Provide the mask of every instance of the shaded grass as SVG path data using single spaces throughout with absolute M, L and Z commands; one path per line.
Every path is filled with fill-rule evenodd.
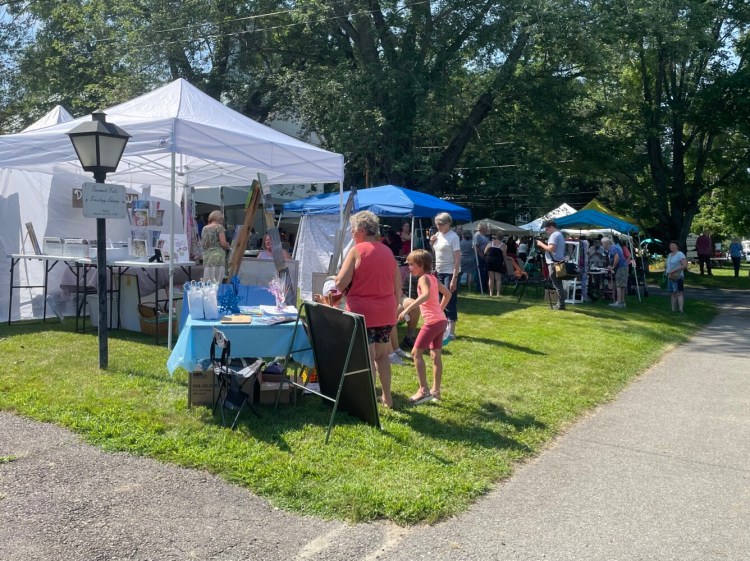
M 703 288 L 723 290 L 750 290 L 750 264 L 747 264 L 743 258 L 738 277 L 734 278 L 734 270 L 732 265 L 726 265 L 720 268 L 713 267 L 712 272 L 712 276 L 705 275 L 701 276 L 699 267 L 697 263 L 691 264 L 685 275 L 685 284 L 686 288 Z M 656 271 L 649 274 L 649 277 L 656 285 L 663 274 L 663 265 L 660 271 Z
M 262 419 L 247 415 L 234 433 L 220 427 L 208 408 L 186 409 L 187 373 L 181 370 L 172 378 L 166 372 L 167 349 L 151 346 L 151 338 L 122 331 L 110 333 L 109 371 L 98 371 L 96 334 L 72 334 L 72 322 L 0 326 L 0 351 L 8 359 L 0 378 L 0 408 L 73 429 L 88 441 L 109 450 L 121 450 L 216 473 L 263 496 L 277 506 L 298 512 L 354 521 L 387 518 L 402 524 L 436 520 L 461 512 L 499 480 L 511 473 L 515 463 L 538 453 L 559 432 L 595 405 L 608 401 L 632 379 L 660 357 L 666 349 L 685 341 L 715 313 L 711 304 L 694 302 L 676 323 L 664 298 L 629 299 L 627 311 L 610 309 L 604 303 L 574 307 L 570 312 L 554 313 L 539 300 L 525 300 L 519 305 L 509 296 L 493 299 L 469 295 L 460 297 L 459 339 L 445 348 L 443 401 L 412 407 L 406 402 L 417 386 L 413 367 L 393 367 L 394 411 L 381 410 L 382 432 L 340 413 L 328 447 L 323 444 L 330 409 L 317 398 L 303 397 L 297 407 L 286 407 L 274 417 L 270 408 L 261 408 Z

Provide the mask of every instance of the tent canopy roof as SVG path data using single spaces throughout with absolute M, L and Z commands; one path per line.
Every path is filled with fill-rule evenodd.
M 62 105 L 57 105 L 45 115 L 35 122 L 25 128 L 22 132 L 27 132 L 41 129 L 61 123 L 72 121 L 74 118 Z
M 619 218 L 597 210 L 589 209 L 582 210 L 570 215 L 555 219 L 559 228 L 564 229 L 590 229 L 603 228 L 613 230 L 624 233 L 630 233 L 639 231 L 637 226 Z
M 595 210 L 608 215 L 619 219 L 625 222 L 632 224 L 636 224 L 636 220 L 632 218 L 622 215 L 613 211 L 601 203 L 597 198 L 593 198 L 592 200 L 579 210 Z
M 529 234 L 528 230 L 514 225 L 490 219 L 482 219 L 471 223 L 462 225 L 463 230 L 469 229 L 472 231 L 477 231 L 480 225 L 486 225 L 490 233 L 498 233 L 506 235 L 525 235 Z
M 149 93 L 104 111 L 108 121 L 118 125 L 131 135 L 117 172 L 108 174 L 108 181 L 167 185 L 171 183 L 172 158 L 175 154 L 175 166 L 180 182 L 192 185 L 249 185 L 258 173 L 265 173 L 272 184 L 341 182 L 343 178 L 343 156 L 308 144 L 267 127 L 227 107 L 181 78 Z M 0 167 L 52 173 L 60 168 L 83 174 L 72 145 L 66 133 L 82 122 L 91 120 L 90 115 L 68 122 L 17 134 L 0 136 Z
M 522 228 L 528 231 L 535 232 L 540 232 L 542 229 L 542 225 L 545 220 L 553 219 L 557 219 L 561 217 L 575 213 L 576 209 L 564 202 L 563 204 L 531 222 L 520 226 Z
M 441 212 L 448 212 L 452 217 L 454 222 L 458 222 L 471 220 L 471 214 L 470 210 L 427 194 L 392 185 L 357 190 L 355 211 L 368 210 L 381 217 L 403 217 L 412 216 L 418 218 L 432 217 Z M 337 193 L 329 193 L 315 196 L 283 204 L 284 213 L 321 214 L 339 214 L 341 196 Z M 343 204 L 345 205 L 351 192 L 347 191 L 343 195 Z

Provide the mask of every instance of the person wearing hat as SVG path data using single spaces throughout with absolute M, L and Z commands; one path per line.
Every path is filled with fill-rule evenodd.
M 545 262 L 548 269 L 549 277 L 557 293 L 558 303 L 552 308 L 556 310 L 565 310 L 565 298 L 563 292 L 563 286 L 562 279 L 558 278 L 555 272 L 554 267 L 555 263 L 561 262 L 565 260 L 565 240 L 563 235 L 557 228 L 557 223 L 553 220 L 548 220 L 543 223 L 542 227 L 548 237 L 546 243 L 540 239 L 536 241 L 537 247 L 541 250 L 545 252 Z

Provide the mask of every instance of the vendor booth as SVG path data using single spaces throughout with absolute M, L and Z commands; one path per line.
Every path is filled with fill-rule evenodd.
M 180 199 L 186 191 L 205 186 L 250 186 L 260 173 L 265 174 L 270 184 L 339 183 L 343 180 L 343 156 L 305 143 L 262 125 L 232 110 L 181 78 L 150 93 L 104 111 L 108 121 L 121 127 L 131 136 L 116 172 L 108 173 L 107 182 L 125 184 L 133 193 L 155 200 L 161 198 L 164 213 L 161 217 L 164 231 L 173 241 L 177 235 L 190 235 L 190 220 L 180 212 Z M 53 236 L 74 236 L 84 239 L 95 239 L 95 219 L 83 219 L 82 210 L 71 203 L 73 189 L 92 179 L 81 167 L 67 133 L 91 116 L 16 134 L 0 136 L 0 168 L 3 174 L 0 186 L 0 210 L 4 224 L 2 244 L 6 255 L 31 252 L 30 246 L 22 244 L 27 221 L 33 223 L 38 240 Z M 40 293 L 39 288 L 17 291 L 9 311 L 7 296 L 0 293 L 0 314 L 8 312 L 13 320 L 37 315 L 28 302 Z M 174 256 L 170 255 L 168 275 L 170 299 L 173 291 Z M 81 228 L 75 232 L 61 226 L 60 214 Z M 129 230 L 132 226 L 108 220 L 110 236 L 119 227 Z M 43 276 L 37 264 L 29 262 L 28 276 Z M 8 280 L 5 266 L 0 280 Z
M 283 215 L 298 213 L 302 215 L 293 258 L 300 261 L 299 288 L 304 299 L 312 299 L 312 283 L 313 273 L 323 273 L 328 270 L 329 262 L 334 250 L 335 235 L 340 225 L 339 215 L 350 195 L 350 191 L 341 196 L 337 193 L 320 195 L 284 204 Z M 381 217 L 398 217 L 411 219 L 412 225 L 412 241 L 420 235 L 419 219 L 431 219 L 440 212 L 447 212 L 452 216 L 454 223 L 471 221 L 471 213 L 468 209 L 427 194 L 392 185 L 357 190 L 353 212 L 368 210 Z M 344 234 L 348 236 L 348 228 L 344 227 Z
M 613 212 L 608 209 L 594 198 L 588 205 L 578 212 L 556 219 L 557 227 L 567 232 L 579 232 L 580 236 L 584 237 L 592 234 L 592 231 L 604 231 L 611 235 L 618 235 L 627 241 L 632 258 L 636 255 L 632 236 L 638 233 L 638 226 Z M 639 299 L 642 292 L 647 295 L 645 291 L 645 278 L 643 274 L 643 266 L 641 262 L 640 267 L 635 263 L 631 268 L 632 280 Z M 586 274 L 585 270 L 582 274 Z

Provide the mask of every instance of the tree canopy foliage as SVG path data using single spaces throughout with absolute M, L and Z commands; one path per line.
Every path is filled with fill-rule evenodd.
M 620 2 L 567 0 L 406 0 L 20 0 L 6 3 L 0 22 L 0 97 L 0 129 L 16 131 L 59 103 L 78 115 L 128 99 L 181 76 L 242 113 L 261 121 L 291 117 L 308 133 L 318 133 L 325 147 L 346 154 L 347 182 L 361 186 L 394 183 L 452 197 L 481 214 L 509 221 L 524 216 L 532 218 L 564 201 L 581 206 L 597 195 L 615 209 L 638 217 L 660 237 L 684 239 L 700 211 L 721 217 L 726 232 L 749 232 L 750 73 L 748 69 L 750 6 L 735 0 L 624 0 Z

